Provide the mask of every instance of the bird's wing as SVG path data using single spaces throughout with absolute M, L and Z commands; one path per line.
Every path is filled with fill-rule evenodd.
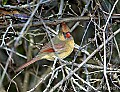
M 49 44 L 48 42 L 45 46 L 44 45 L 40 51 L 41 52 L 55 52 L 56 49 L 56 51 L 60 52 L 59 51 L 64 49 L 65 45 L 65 42 L 61 42 L 61 43 L 54 44 L 55 49 L 54 51 L 53 47 L 50 42 Z

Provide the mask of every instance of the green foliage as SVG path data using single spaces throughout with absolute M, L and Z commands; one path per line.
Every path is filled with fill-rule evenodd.
M 2 0 L 2 5 L 6 5 L 8 1 L 9 0 Z

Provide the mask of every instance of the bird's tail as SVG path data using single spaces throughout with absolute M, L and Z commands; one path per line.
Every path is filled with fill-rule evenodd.
M 37 57 L 34 58 L 21 66 L 16 70 L 14 71 L 17 72 L 21 70 L 35 62 L 39 60 L 41 60 Z

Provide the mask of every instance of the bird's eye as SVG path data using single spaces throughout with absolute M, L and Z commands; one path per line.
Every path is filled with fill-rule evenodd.
M 68 33 L 65 33 L 65 37 L 68 38 L 72 37 L 71 36 L 70 32 L 66 32 Z

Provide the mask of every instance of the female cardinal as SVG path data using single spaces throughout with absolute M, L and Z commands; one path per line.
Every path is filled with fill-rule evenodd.
M 61 25 L 62 25 L 62 32 L 61 32 L 56 36 L 53 38 L 52 39 L 54 46 L 55 49 L 53 49 L 53 47 L 51 43 L 52 42 L 48 42 L 45 46 L 44 45 L 36 57 L 24 64 L 18 68 L 15 72 L 17 72 L 28 66 L 33 63 L 37 61 L 42 59 L 46 59 L 52 61 L 54 61 L 55 55 L 57 58 L 57 56 L 62 59 L 63 59 L 70 55 L 73 50 L 74 46 L 74 40 L 69 31 L 71 30 L 68 28 L 68 27 L 65 23 L 64 21 Z M 55 52 L 56 50 L 56 54 Z

